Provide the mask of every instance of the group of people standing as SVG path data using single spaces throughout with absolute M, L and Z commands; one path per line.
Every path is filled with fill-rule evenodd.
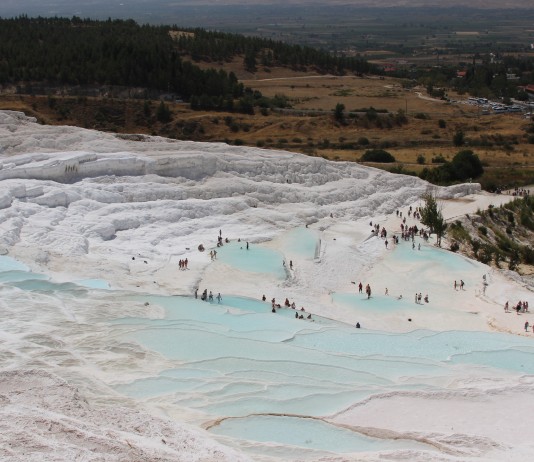
M 528 302 L 526 301 L 519 301 L 513 309 L 518 315 L 521 313 L 527 313 L 529 312 L 528 307 Z M 510 312 L 509 302 L 507 300 L 504 306 L 504 311 L 508 313 L 509 312 Z
M 421 304 L 422 300 L 423 300 L 422 293 L 416 293 L 415 296 L 415 303 L 420 304 Z M 424 298 L 425 303 L 429 303 L 429 298 L 427 293 Z
M 208 295 L 208 289 L 205 289 L 201 295 L 200 299 L 203 301 L 207 301 L 212 302 L 214 301 L 214 296 L 211 290 Z M 222 295 L 221 297 L 220 291 L 215 298 L 216 298 L 218 303 L 220 304 L 222 300 Z M 196 288 L 194 294 L 196 300 L 198 297 L 198 288 Z

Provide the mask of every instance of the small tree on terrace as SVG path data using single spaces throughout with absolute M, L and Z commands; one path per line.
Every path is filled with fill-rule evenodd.
M 429 228 L 430 234 L 436 233 L 437 245 L 441 248 L 441 239 L 445 233 L 447 226 L 442 214 L 441 209 L 438 204 L 436 198 L 433 194 L 429 193 L 423 196 L 424 204 L 420 211 L 421 217 L 421 223 Z
M 344 115 L 345 105 L 341 103 L 337 103 L 334 112 L 334 117 L 336 121 L 340 122 L 344 122 Z

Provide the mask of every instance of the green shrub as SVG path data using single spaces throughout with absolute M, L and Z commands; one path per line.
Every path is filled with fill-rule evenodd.
M 465 143 L 465 137 L 463 131 L 459 130 L 455 133 L 455 134 L 453 138 L 453 144 L 456 146 L 463 146 Z
M 431 160 L 432 163 L 445 163 L 446 161 L 446 159 L 440 154 L 438 155 L 433 157 Z
M 414 116 L 414 118 L 422 120 L 426 120 L 430 118 L 426 113 L 416 113 Z
M 390 163 L 395 162 L 394 156 L 388 152 L 382 149 L 374 149 L 372 150 L 367 150 L 362 156 L 360 160 L 363 161 L 369 162 Z

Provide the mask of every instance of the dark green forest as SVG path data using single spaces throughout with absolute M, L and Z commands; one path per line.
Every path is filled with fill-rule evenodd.
M 197 94 L 242 96 L 244 88 L 238 82 L 236 76 L 223 71 L 203 70 L 180 57 L 180 53 L 169 34 L 169 27 L 141 26 L 132 21 L 110 20 L 102 22 L 75 18 L 70 19 L 54 18 L 32 18 L 21 17 L 14 19 L 0 19 L 0 84 L 43 83 L 50 85 L 116 85 L 147 88 L 176 93 L 187 99 Z
M 192 29 L 186 34 L 173 38 L 169 32 L 176 28 L 165 26 L 140 25 L 132 20 L 115 20 L 99 21 L 76 18 L 30 18 L 24 16 L 11 19 L 0 19 L 0 84 L 28 85 L 37 83 L 49 85 L 114 85 L 152 89 L 161 92 L 171 92 L 187 101 L 202 97 L 212 106 L 227 104 L 233 99 L 242 97 L 246 92 L 233 73 L 220 70 L 202 70 L 191 61 L 225 61 L 239 55 L 243 57 L 245 67 L 252 71 L 257 65 L 278 65 L 295 67 L 312 66 L 317 70 L 327 72 L 368 72 L 371 68 L 365 60 L 332 56 L 327 52 L 265 39 L 249 38 L 238 35 Z

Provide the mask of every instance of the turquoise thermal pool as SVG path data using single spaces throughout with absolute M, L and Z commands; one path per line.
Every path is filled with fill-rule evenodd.
M 249 415 L 254 414 L 294 415 L 319 417 L 332 415 L 355 403 L 377 394 L 424 390 L 429 393 L 442 391 L 458 374 L 467 376 L 475 369 L 491 369 L 490 375 L 534 373 L 534 346 L 530 339 L 505 334 L 455 331 L 437 333 L 420 329 L 403 335 L 354 328 L 322 318 L 314 322 L 273 314 L 268 303 L 234 297 L 223 299 L 223 305 L 180 297 L 151 297 L 137 298 L 165 307 L 165 319 L 122 319 L 114 322 L 129 329 L 124 338 L 134 341 L 176 363 L 176 367 L 163 370 L 157 375 L 114 385 L 117 391 L 140 399 L 163 400 L 201 413 L 208 420 L 229 417 L 248 417 L 244 420 L 226 421 L 211 430 L 215 433 L 238 439 L 293 445 L 323 451 L 345 450 L 354 452 L 386 447 L 391 441 L 361 441 L 362 436 L 321 422 L 300 417 L 289 419 Z M 322 432 L 331 438 L 328 444 L 316 435 Z M 288 432 L 280 432 L 281 425 Z M 416 442 L 402 442 L 409 446 Z
M 320 245 L 321 241 L 318 231 L 304 227 L 300 227 L 289 231 L 283 236 L 282 243 L 282 247 L 285 252 L 296 254 L 303 258 L 310 260 L 319 256 Z
M 413 449 L 417 447 L 429 450 L 431 446 L 405 440 L 393 440 L 374 438 L 366 436 L 342 427 L 338 427 L 323 421 L 314 419 L 283 416 L 254 416 L 244 418 L 223 420 L 219 425 L 212 428 L 213 433 L 217 434 L 267 443 L 281 444 L 309 449 L 343 453 L 348 453 L 400 449 Z
M 283 266 L 283 255 L 278 252 L 253 243 L 249 243 L 249 247 L 247 251 L 247 242 L 243 241 L 240 242 L 234 241 L 215 249 L 217 252 L 217 259 L 241 271 L 247 272 L 262 273 L 275 276 L 280 279 L 284 279 L 287 276 Z
M 112 291 L 107 281 L 87 279 L 72 283 L 58 284 L 30 272 L 15 260 L 3 256 L 0 260 L 0 277 L 2 283 L 27 291 L 76 291 L 76 298 L 90 298 L 95 289 L 110 289 L 98 293 L 112 304 L 159 307 L 161 315 L 156 318 L 140 317 L 109 318 L 105 321 L 110 340 L 102 339 L 102 343 L 116 341 L 149 351 L 161 358 L 161 367 L 155 371 L 136 371 L 135 375 L 117 375 L 109 385 L 119 393 L 160 406 L 176 406 L 196 424 L 220 421 L 208 429 L 219 438 L 249 450 L 272 454 L 277 451 L 300 450 L 322 455 L 329 452 L 350 453 L 395 449 L 434 449 L 417 441 L 374 438 L 333 424 L 329 419 L 350 407 L 374 396 L 402 394 L 408 392 L 443 393 L 459 378 L 469 378 L 475 372 L 492 377 L 519 377 L 525 374 L 534 374 L 534 343 L 528 338 L 500 333 L 420 330 L 399 334 L 355 328 L 346 324 L 312 315 L 312 320 L 295 318 L 295 310 L 283 308 L 272 314 L 270 302 L 223 294 L 222 303 L 203 301 L 189 297 L 134 294 Z M 218 248 L 219 259 L 242 271 L 259 272 L 263 270 L 283 279 L 283 254 L 251 244 L 249 250 L 240 247 L 247 243 L 235 243 Z M 425 247 L 420 251 L 412 250 L 410 245 L 400 245 L 387 258 L 405 260 L 424 258 L 435 272 L 449 271 L 469 281 L 470 262 L 453 254 Z M 375 310 L 401 310 L 408 306 L 413 311 L 425 307 L 414 307 L 411 300 L 390 300 L 377 295 L 371 301 Z M 358 307 L 358 294 L 332 294 L 333 303 Z

